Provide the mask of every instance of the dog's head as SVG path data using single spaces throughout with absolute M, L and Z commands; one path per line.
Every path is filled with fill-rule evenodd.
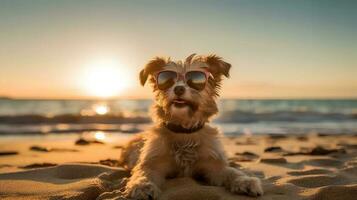
M 222 58 L 215 55 L 203 56 L 192 54 L 184 62 L 178 61 L 174 62 L 169 58 L 156 57 L 148 63 L 140 73 L 140 81 L 143 86 L 148 81 L 152 86 L 155 96 L 155 101 L 153 107 L 153 114 L 154 120 L 160 123 L 164 122 L 168 122 L 182 126 L 186 128 L 193 128 L 206 122 L 219 111 L 215 100 L 219 95 L 219 91 L 223 76 L 229 77 L 230 64 L 222 60 Z

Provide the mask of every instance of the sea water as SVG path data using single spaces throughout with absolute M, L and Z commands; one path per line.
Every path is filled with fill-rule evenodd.
M 115 132 L 138 132 L 145 128 L 151 124 L 149 113 L 150 106 L 153 102 L 149 100 L 38 100 L 28 100 L 2 99 L 0 102 L 0 134 L 5 135 L 19 134 L 54 133 L 76 133 L 86 131 L 101 130 Z M 302 99 L 276 100 L 253 100 L 231 99 L 223 99 L 218 102 L 219 110 L 219 114 L 213 117 L 212 122 L 222 130 L 226 135 L 247 134 L 293 134 L 310 133 L 337 134 L 341 133 L 346 134 L 353 134 L 357 133 L 357 100 L 349 99 L 340 99 L 336 100 L 326 99 L 310 100 Z

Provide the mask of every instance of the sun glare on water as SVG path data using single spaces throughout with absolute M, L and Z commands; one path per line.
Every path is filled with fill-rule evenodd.
M 120 95 L 122 92 L 130 86 L 130 81 L 129 77 L 131 77 L 127 69 L 118 62 L 114 60 L 106 59 L 108 60 L 102 60 L 96 61 L 87 66 L 86 67 L 86 71 L 84 77 L 83 84 L 86 90 L 89 95 L 97 97 L 106 98 Z
M 100 140 L 105 140 L 106 138 L 106 137 L 105 133 L 101 131 L 97 131 L 97 133 L 96 131 L 94 135 L 95 139 Z
M 109 110 L 109 107 L 105 105 L 96 105 L 95 107 L 94 105 L 94 110 L 96 114 L 101 115 L 103 115 L 108 114 Z

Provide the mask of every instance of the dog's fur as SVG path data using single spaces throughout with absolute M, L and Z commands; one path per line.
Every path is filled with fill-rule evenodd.
M 160 188 L 167 178 L 179 177 L 186 176 L 195 178 L 200 177 L 212 185 L 223 186 L 233 193 L 244 193 L 253 196 L 258 196 L 264 194 L 261 185 L 259 178 L 249 177 L 237 169 L 228 166 L 227 159 L 221 143 L 218 138 L 219 134 L 218 130 L 208 125 L 210 118 L 218 112 L 216 99 L 219 95 L 219 91 L 223 76 L 229 77 L 230 64 L 225 62 L 219 57 L 214 55 L 204 56 L 199 56 L 192 54 L 183 62 L 179 61 L 175 62 L 171 61 L 170 58 L 163 58 L 157 57 L 150 61 L 140 73 L 140 80 L 142 85 L 149 81 L 153 89 L 155 96 L 155 101 L 152 108 L 152 114 L 155 125 L 152 129 L 138 135 L 132 140 L 127 145 L 123 150 L 121 157 L 121 163 L 131 170 L 132 175 L 127 183 L 124 194 L 128 197 L 135 199 L 158 199 L 160 192 Z M 205 87 L 201 92 L 188 87 L 183 81 L 176 82 L 174 86 L 164 91 L 158 89 L 155 79 L 154 74 L 163 69 L 173 70 L 181 73 L 189 70 L 200 69 L 208 70 L 213 75 L 208 81 Z M 179 125 L 185 128 L 193 128 L 204 124 L 204 127 L 195 132 L 188 134 L 182 134 L 173 132 L 166 128 L 163 124 L 167 122 Z M 186 106 L 176 107 L 173 102 L 177 97 L 173 89 L 178 85 L 185 86 L 185 92 L 180 98 L 187 102 Z

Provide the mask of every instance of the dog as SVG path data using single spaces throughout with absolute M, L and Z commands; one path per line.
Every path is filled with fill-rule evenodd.
M 140 74 L 140 81 L 143 87 L 147 81 L 152 86 L 155 99 L 151 111 L 155 126 L 133 138 L 124 148 L 121 155 L 120 162 L 131 171 L 131 175 L 124 189 L 124 195 L 131 199 L 158 199 L 161 192 L 160 188 L 168 178 L 183 177 L 203 178 L 209 185 L 222 186 L 233 193 L 255 196 L 264 195 L 260 180 L 254 177 L 249 177 L 237 169 L 230 167 L 222 145 L 219 139 L 220 134 L 218 130 L 208 124 L 210 120 L 218 111 L 216 102 L 223 78 L 228 77 L 231 65 L 218 56 L 212 55 L 207 56 L 192 54 L 183 61 L 173 61 L 169 58 L 157 57 L 148 62 Z

